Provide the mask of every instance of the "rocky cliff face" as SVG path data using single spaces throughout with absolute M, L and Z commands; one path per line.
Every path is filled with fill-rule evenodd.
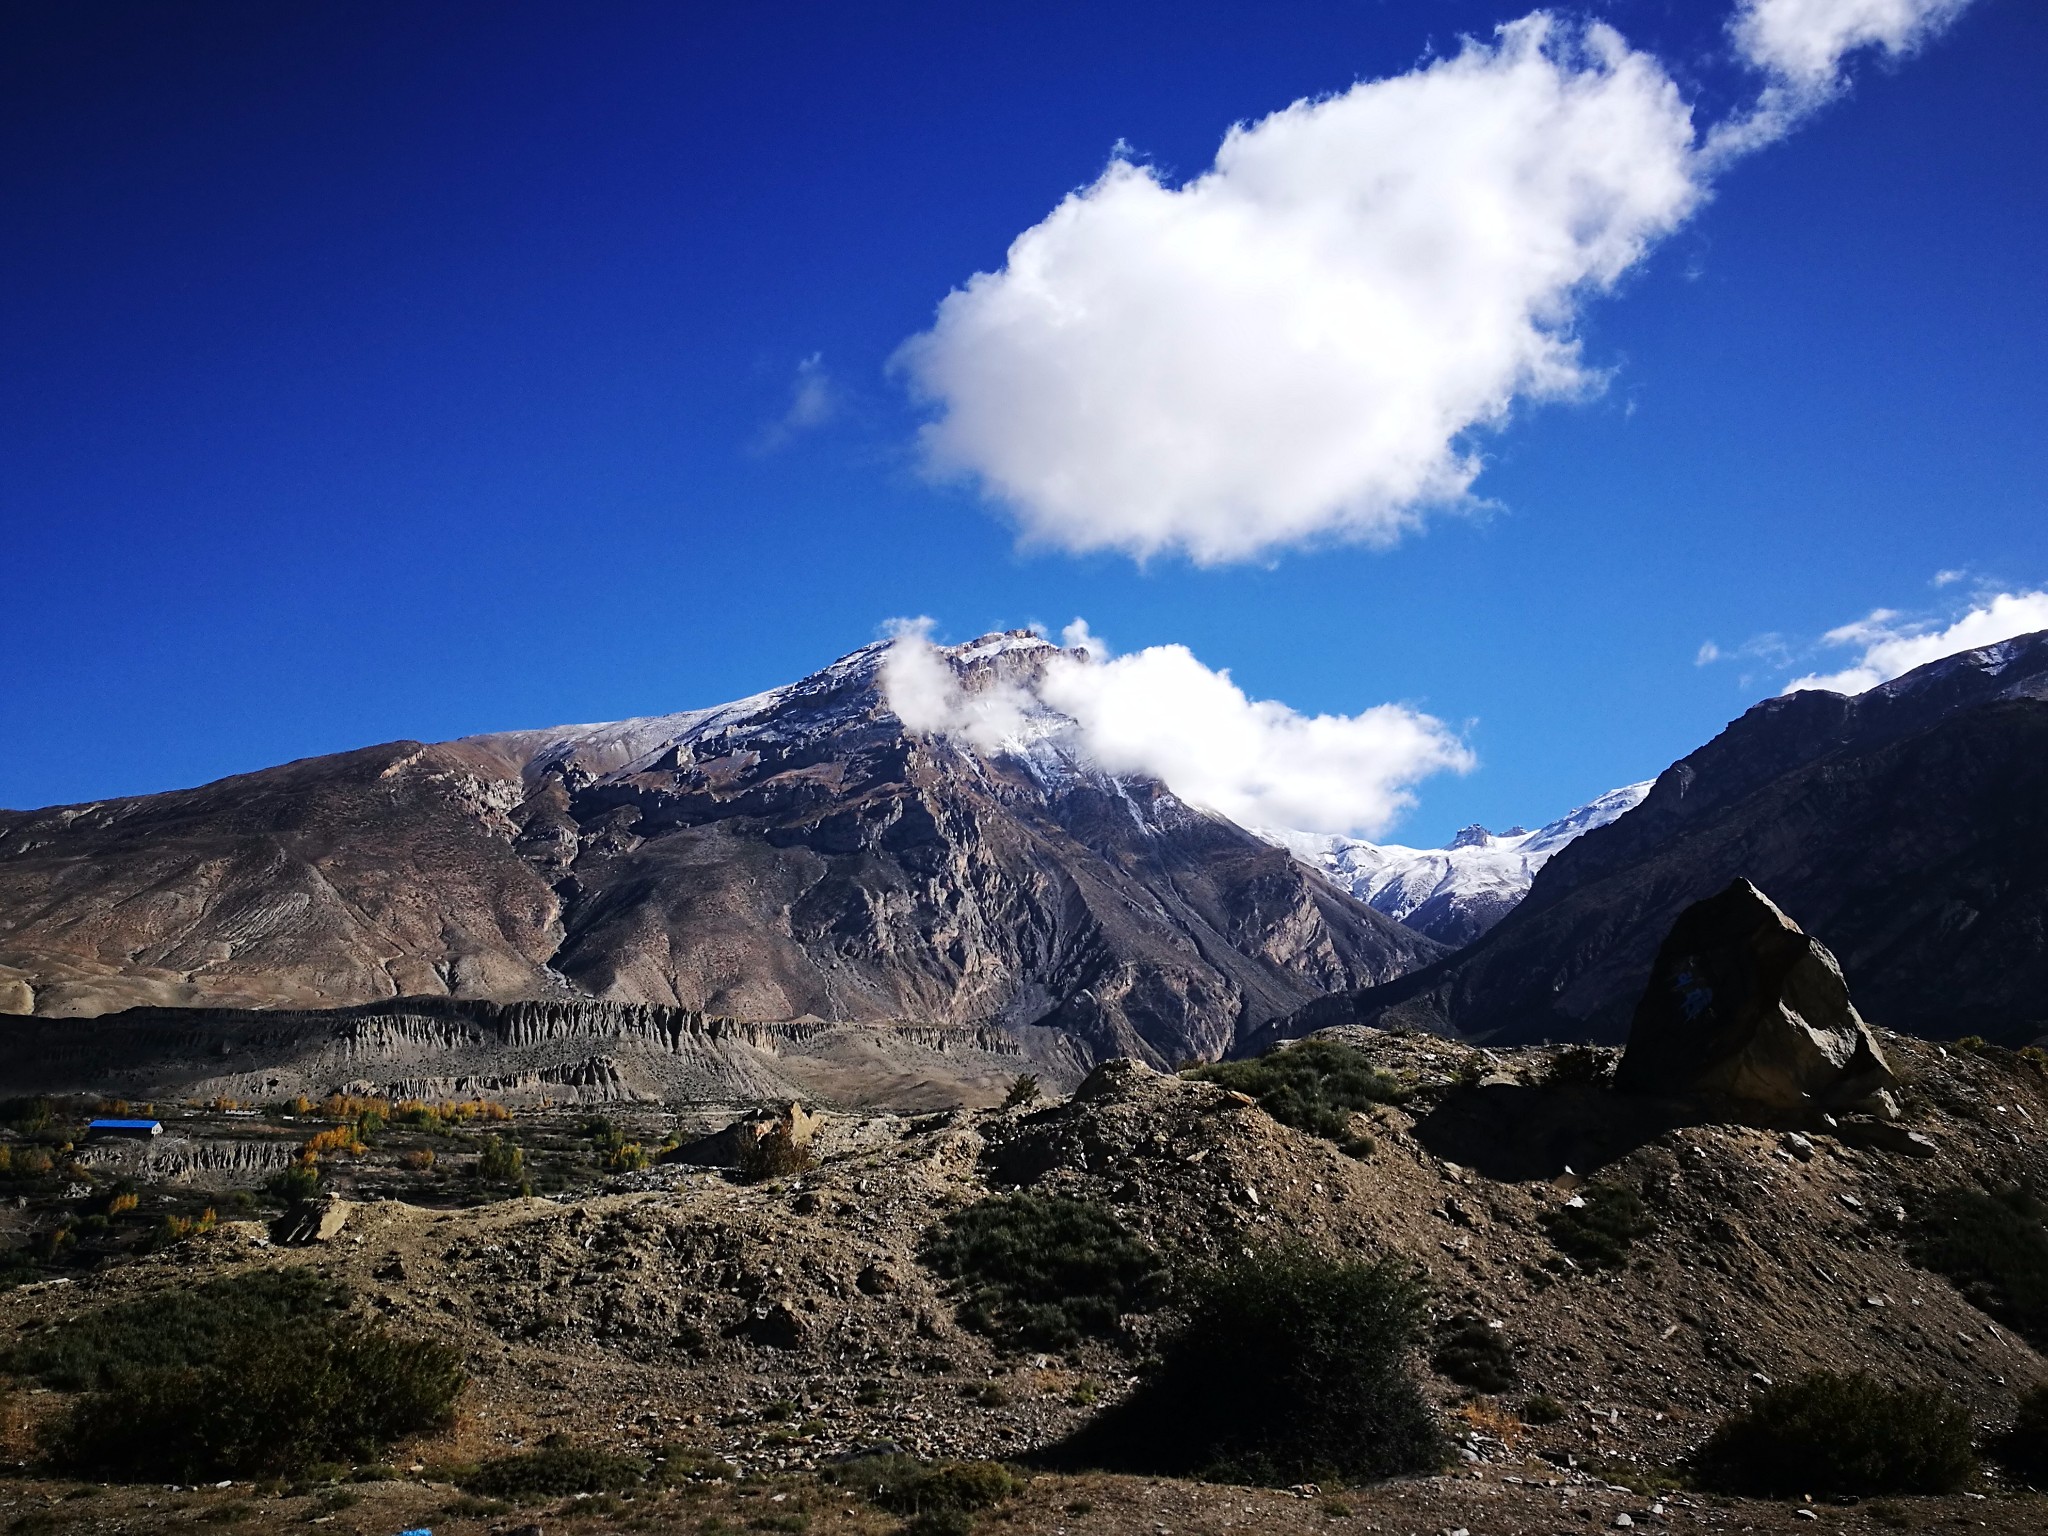
M 1524 902 L 1468 950 L 1386 986 L 1315 1004 L 1285 1027 L 1290 1033 L 1337 1022 L 1400 1023 L 1503 1042 L 1555 1039 L 1622 1040 L 1662 938 L 1682 910 L 1742 877 L 1755 881 L 1838 957 L 1868 1018 L 1886 1027 L 1937 1037 L 1975 1033 L 2024 1041 L 2048 1028 L 2048 633 L 2035 635 L 1940 660 L 1859 697 L 1807 691 L 1762 702 L 1661 776 L 1636 810 L 1568 844 L 1538 873 Z
M 1212 1057 L 1322 992 L 1386 981 L 1443 953 L 1440 946 L 1373 911 L 1231 823 L 1181 803 L 1160 783 L 1102 776 L 1072 754 L 1054 716 L 993 751 L 906 731 L 881 696 L 882 646 L 869 647 L 795 685 L 718 709 L 601 727 L 366 748 L 172 794 L 0 816 L 0 973 L 18 1011 L 84 1015 L 132 1005 L 326 1006 L 412 994 L 640 1001 L 745 1018 L 999 1023 L 1048 1059 Z M 1056 648 L 1019 633 L 941 652 L 968 691 L 1026 681 Z

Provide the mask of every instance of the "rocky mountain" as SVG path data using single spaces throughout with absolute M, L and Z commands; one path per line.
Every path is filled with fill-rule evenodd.
M 634 1002 L 756 1020 L 898 1020 L 1002 1027 L 1047 1061 L 1129 1053 L 1160 1062 L 1218 1054 L 1321 993 L 1390 980 L 1443 951 L 1228 821 L 1184 804 L 1158 781 L 1105 777 L 1077 757 L 1060 716 L 1034 717 L 993 750 L 905 730 L 880 691 L 884 645 L 869 646 L 795 684 L 720 708 L 613 724 L 363 748 L 165 794 L 0 815 L 0 999 L 15 1012 L 84 1016 L 134 1006 L 320 1008 L 408 996 Z M 1023 631 L 938 651 L 966 692 L 1029 685 L 1057 647 Z
M 1522 904 L 1465 951 L 1391 983 L 1313 1005 L 1284 1028 L 1299 1032 L 1336 1022 L 1401 1023 L 1498 1042 L 1562 1039 L 1621 1040 L 1664 934 L 1683 908 L 1747 877 L 1838 957 L 1868 1018 L 1889 1028 L 1934 1037 L 1975 1034 L 2021 1041 L 2048 1032 L 2048 688 L 2048 632 L 1948 657 L 1856 697 L 1808 690 L 1763 701 L 1661 776 L 1636 810 L 1569 843 L 1540 870 Z
M 1328 834 L 1259 828 L 1260 834 L 1379 911 L 1453 948 L 1468 944 L 1499 922 L 1526 894 L 1537 871 L 1559 850 L 1580 835 L 1609 823 L 1642 801 L 1652 780 L 1620 787 L 1532 832 L 1518 826 L 1499 834 L 1477 825 L 1463 829 L 1443 848 L 1419 849 Z

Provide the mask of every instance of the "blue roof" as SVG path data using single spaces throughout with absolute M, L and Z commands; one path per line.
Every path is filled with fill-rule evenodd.
M 89 1122 L 88 1129 L 150 1129 L 159 1127 L 160 1121 L 153 1119 L 96 1118 Z

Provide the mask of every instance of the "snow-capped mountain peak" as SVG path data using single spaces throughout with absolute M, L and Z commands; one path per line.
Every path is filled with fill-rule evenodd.
M 1444 848 L 1420 849 L 1326 834 L 1261 828 L 1258 833 L 1373 908 L 1447 944 L 1469 943 L 1500 920 L 1525 895 L 1537 871 L 1561 848 L 1583 834 L 1613 821 L 1644 799 L 1654 780 L 1616 788 L 1532 832 L 1516 826 L 1501 834 L 1477 825 L 1465 827 Z

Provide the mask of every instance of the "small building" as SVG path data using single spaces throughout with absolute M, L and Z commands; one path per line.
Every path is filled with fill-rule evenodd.
M 96 1118 L 89 1122 L 86 1128 L 87 1139 L 147 1139 L 159 1136 L 164 1132 L 161 1122 L 155 1119 L 137 1118 Z

